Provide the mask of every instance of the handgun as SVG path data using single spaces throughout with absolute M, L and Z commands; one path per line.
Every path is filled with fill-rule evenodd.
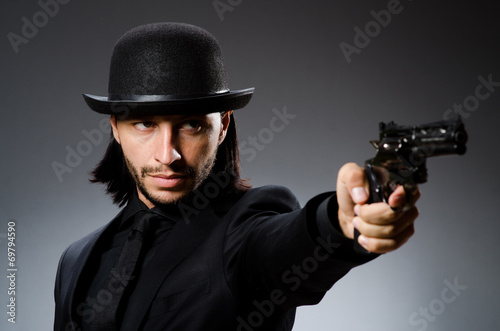
M 400 126 L 393 122 L 379 123 L 379 140 L 369 141 L 376 149 L 375 156 L 365 162 L 365 174 L 369 183 L 369 198 L 367 203 L 382 202 L 387 202 L 390 195 L 400 184 L 405 189 L 406 201 L 405 206 L 400 210 L 403 211 L 413 205 L 418 185 L 427 181 L 426 158 L 445 155 L 463 155 L 466 151 L 466 144 L 468 136 L 461 118 L 458 117 L 454 119 L 434 122 L 417 126 Z M 359 253 L 370 253 L 358 243 L 359 231 L 354 228 L 355 250 Z

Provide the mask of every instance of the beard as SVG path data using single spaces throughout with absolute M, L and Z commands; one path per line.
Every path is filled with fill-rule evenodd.
M 136 168 L 129 159 L 125 155 L 124 157 L 127 167 L 138 189 L 150 202 L 156 206 L 161 207 L 177 206 L 181 203 L 188 201 L 192 196 L 194 191 L 206 180 L 212 169 L 215 163 L 216 157 L 216 153 L 213 153 L 213 155 L 197 169 L 190 166 L 178 166 L 174 163 L 168 166 L 175 173 L 184 175 L 187 178 L 191 180 L 190 185 L 182 194 L 175 198 L 164 198 L 150 190 L 145 183 L 146 175 L 158 173 L 164 171 L 166 166 L 161 165 L 157 167 L 148 167 L 148 166 Z

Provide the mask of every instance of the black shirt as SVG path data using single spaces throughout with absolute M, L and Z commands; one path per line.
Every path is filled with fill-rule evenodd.
M 78 315 L 82 317 L 81 324 L 82 331 L 90 330 L 90 324 L 93 320 L 96 312 L 105 304 L 109 301 L 109 292 L 105 288 L 106 280 L 121 253 L 127 239 L 135 215 L 139 212 L 145 210 L 149 210 L 147 206 L 134 194 L 123 211 L 120 222 L 101 237 L 92 254 L 89 262 L 83 275 L 83 284 L 89 284 L 83 287 L 79 297 L 81 302 L 76 308 Z M 129 296 L 133 294 L 135 283 L 140 276 L 140 270 L 144 269 L 156 254 L 160 245 L 164 240 L 168 240 L 168 236 L 170 231 L 179 219 L 179 215 L 175 207 L 169 209 L 156 207 L 150 210 L 163 216 L 154 219 L 154 224 L 151 224 L 151 232 L 141 250 L 143 253 L 138 263 L 138 272 L 137 276 L 126 289 L 125 296 Z M 119 321 L 121 318 L 120 311 L 117 313 Z M 124 309 L 123 304 L 120 310 Z M 126 300 L 126 297 L 121 300 Z

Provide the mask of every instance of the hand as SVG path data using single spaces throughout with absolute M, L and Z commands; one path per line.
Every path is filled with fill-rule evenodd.
M 414 205 L 406 206 L 405 190 L 400 186 L 389 196 L 388 203 L 381 202 L 366 204 L 369 196 L 369 185 L 363 169 L 354 163 L 347 163 L 340 169 L 337 182 L 337 198 L 339 207 L 338 216 L 340 226 L 345 236 L 353 239 L 354 227 L 362 234 L 358 237 L 359 244 L 369 251 L 376 253 L 384 253 L 392 251 L 403 245 L 414 234 L 414 222 L 418 216 L 418 210 Z M 421 195 L 417 188 L 412 204 L 416 202 Z M 398 211 L 397 211 L 405 206 L 405 211 Z

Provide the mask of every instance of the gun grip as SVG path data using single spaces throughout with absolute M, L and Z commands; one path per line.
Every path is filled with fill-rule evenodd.
M 366 162 L 365 167 L 365 174 L 367 178 L 369 183 L 370 195 L 367 203 L 378 202 L 384 201 L 384 194 L 382 186 L 379 182 L 377 175 L 374 168 L 372 164 Z M 359 254 L 366 254 L 364 255 L 375 254 L 368 251 L 359 244 L 358 239 L 360 232 L 356 229 L 354 229 L 354 251 Z

